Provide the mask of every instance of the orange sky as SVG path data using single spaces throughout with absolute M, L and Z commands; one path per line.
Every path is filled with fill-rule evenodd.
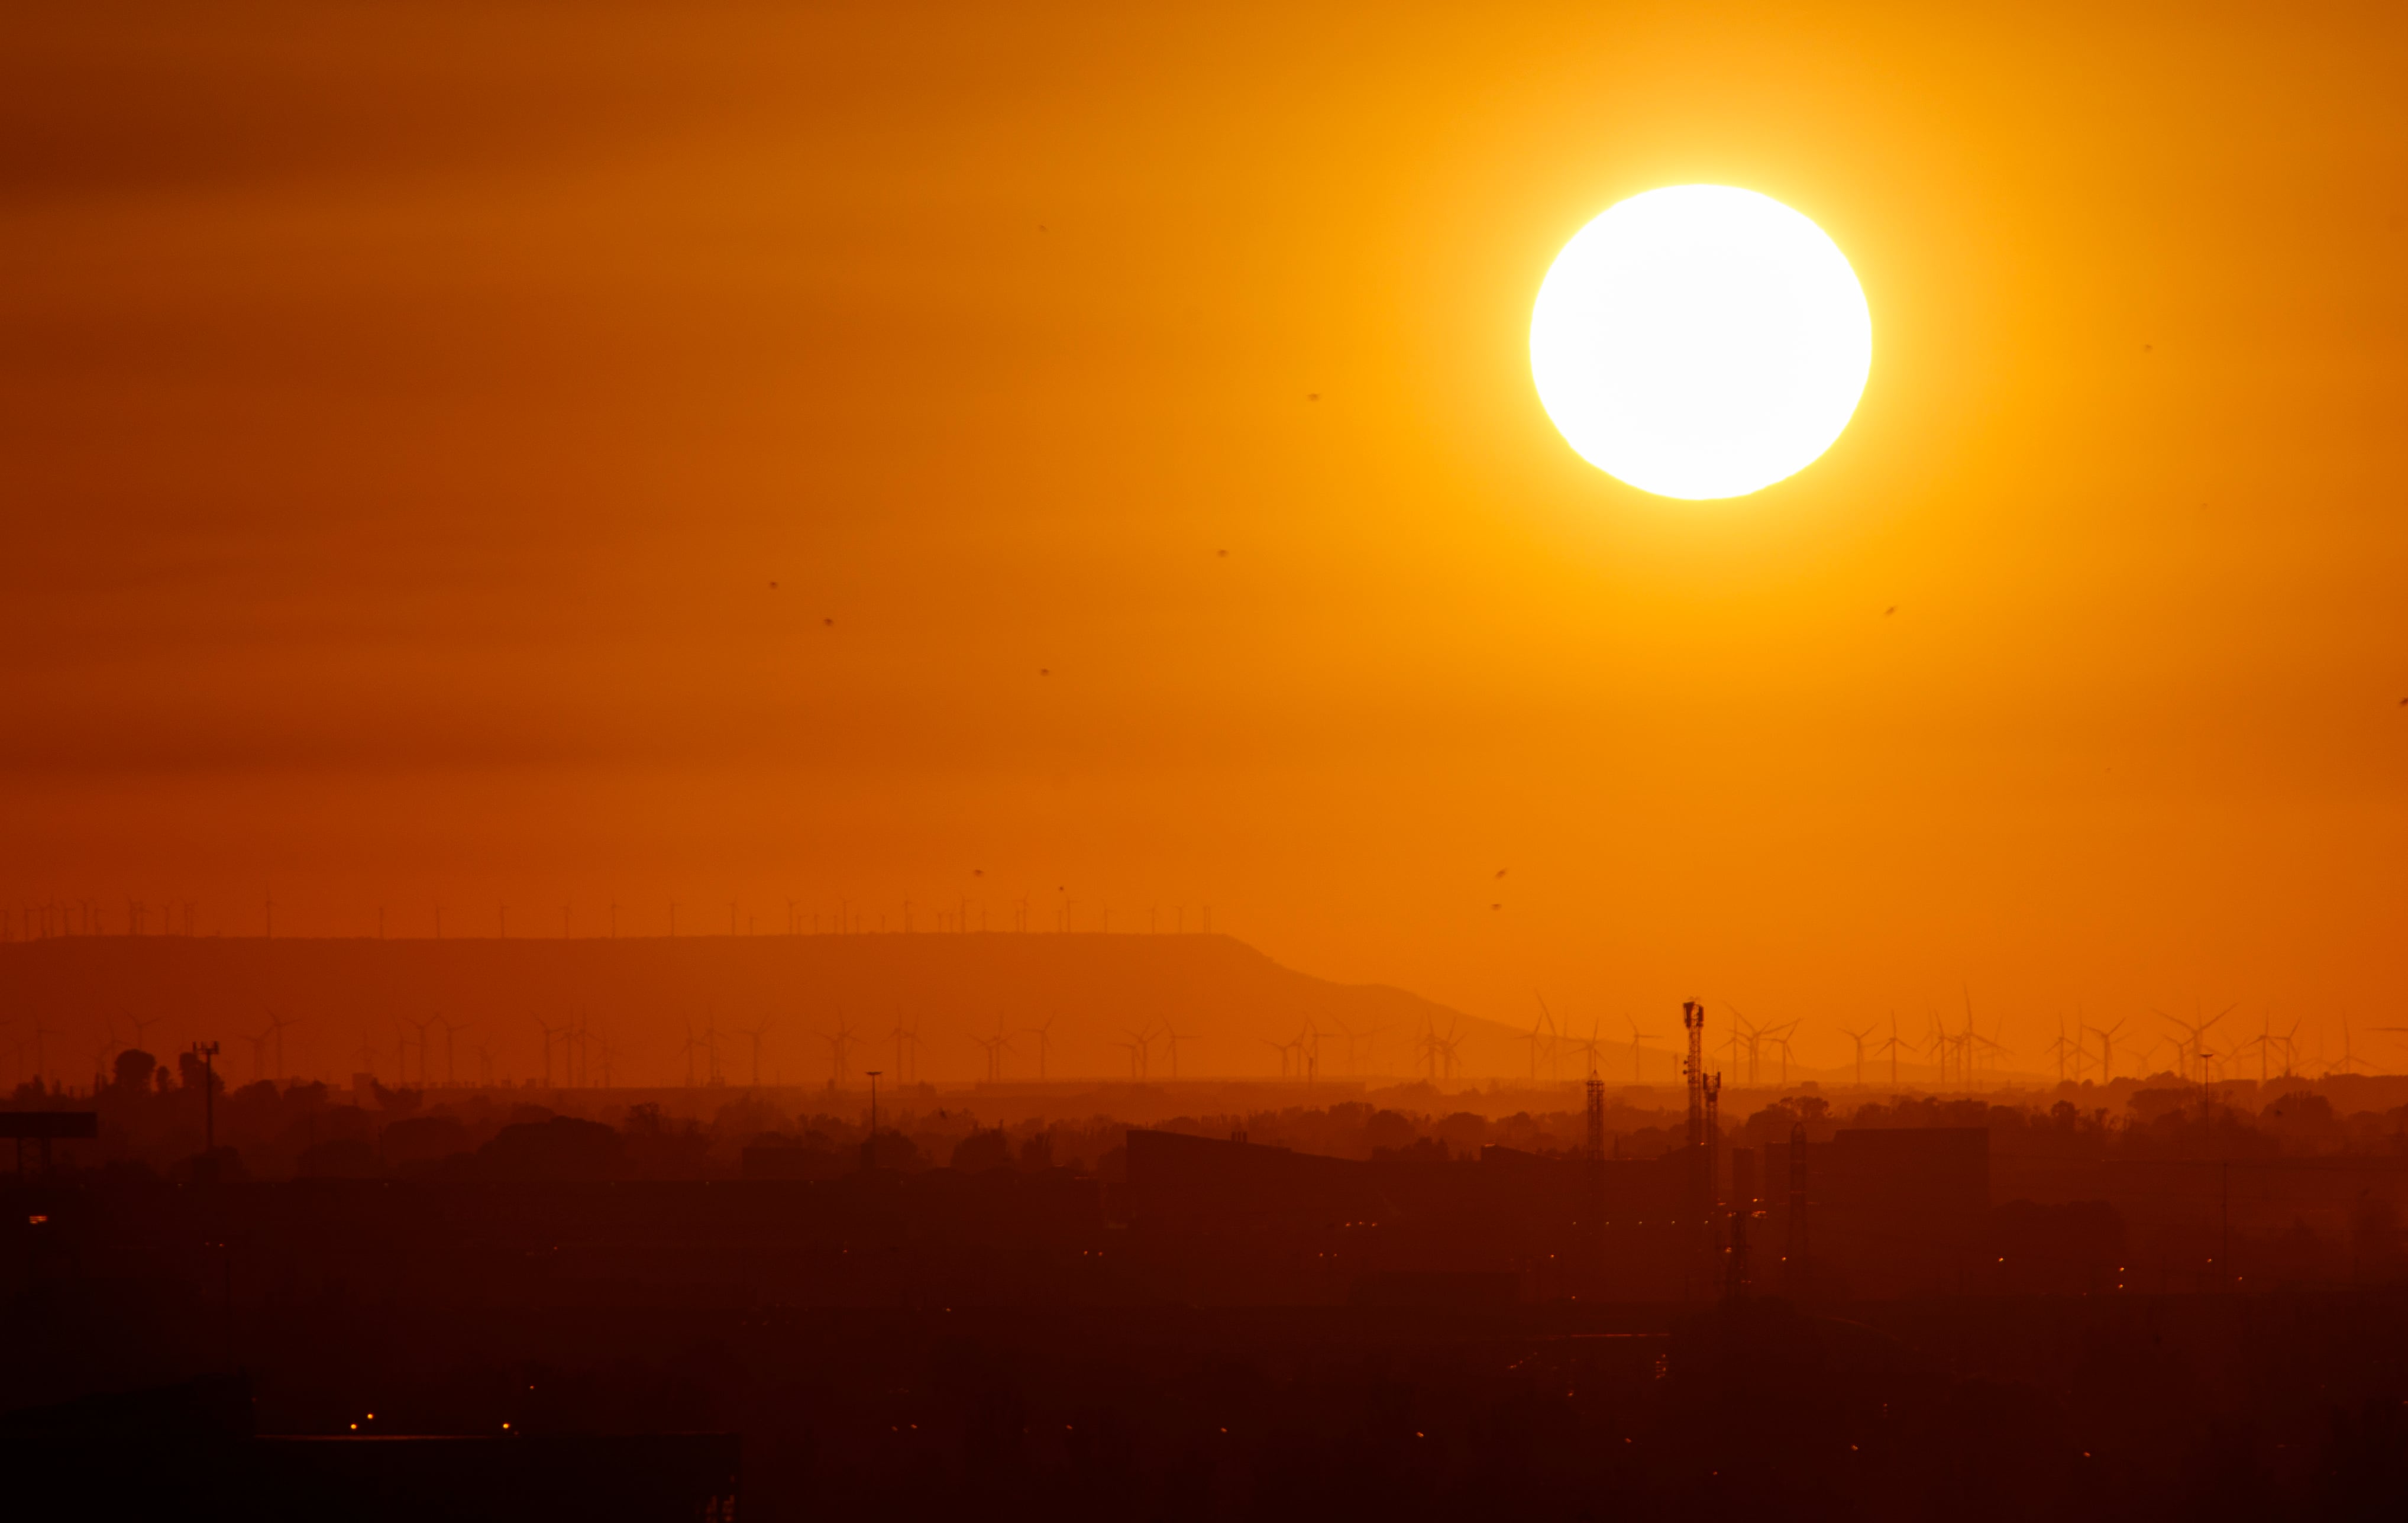
M 1017 895 L 1132 929 L 1182 903 L 1293 966 L 1524 1020 L 1536 988 L 1575 1021 L 1667 1020 L 1688 993 L 1805 1024 L 1799 1056 L 1837 1062 L 1858 1017 L 1956 1007 L 1967 985 L 2031 1068 L 2057 1016 L 2243 1004 L 2317 1026 L 2408 1024 L 2399 995 L 2408 719 L 2408 532 L 2398 486 L 2408 342 L 2408 49 L 2387 14 L 2346 11 L 1779 6 L 974 10 L 528 7 L 21 7 L 0 21 L 0 898 L 194 901 L 204 931 L 321 933 L 453 931 L 598 929 L 612 898 L 629 933 L 802 913 L 983 896 L 998 927 Z M 1637 495 L 1573 456 L 1535 403 L 1524 352 L 1527 307 L 1555 249 L 1613 200 L 1691 180 L 1756 188 L 1815 218 L 1853 260 L 1873 309 L 1876 360 L 1856 423 L 1817 467 L 1751 499 L 1688 505 Z

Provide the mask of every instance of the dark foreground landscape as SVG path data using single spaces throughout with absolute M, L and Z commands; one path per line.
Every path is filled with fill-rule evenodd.
M 657 1098 L 250 1087 L 209 1104 L 126 1055 L 126 1083 L 83 1097 L 21 1093 L 14 1117 L 93 1118 L 99 1136 L 30 1142 L 25 1171 L 0 1187 L 0 1449 L 25 1516 L 709 1518 L 1416 1516 L 1948 1518 L 2398 1517 L 2408 1506 L 2408 1270 L 2397 1228 L 2401 1112 L 2339 1114 L 2319 1087 L 2065 1089 L 2123 1109 L 1899 1096 L 1842 1112 L 1822 1095 L 1769 1096 L 1691 1147 L 1681 1114 L 1596 1085 L 1593 1112 L 1531 1110 L 1532 1094 L 1392 1088 L 1378 1099 L 1126 1125 L 1095 1117 L 982 1124 L 975 1091 L 867 1127 L 743 1092 L 692 1092 L 686 1117 Z M 177 1154 L 185 1124 L 207 1119 L 220 1145 Z

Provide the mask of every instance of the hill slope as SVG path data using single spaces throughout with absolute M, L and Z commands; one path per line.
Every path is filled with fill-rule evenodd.
M 274 1013 L 286 1017 L 284 1072 L 338 1080 L 366 1067 L 392 1081 L 402 1034 L 412 1043 L 408 1074 L 419 1073 L 416 1022 L 428 1022 L 428 1073 L 441 1081 L 451 1060 L 460 1080 L 540 1076 L 545 1047 L 540 1027 L 582 1019 L 594 1034 L 595 1079 L 608 1043 L 617 1084 L 683 1082 L 686 1033 L 716 1033 L 721 1070 L 734 1083 L 752 1078 L 753 1030 L 758 1029 L 764 1082 L 819 1083 L 831 1073 L 831 1035 L 846 1023 L 858 1035 L 846 1070 L 897 1068 L 896 1026 L 918 1031 L 915 1077 L 953 1081 L 987 1076 L 983 1037 L 1010 1036 L 1001 1071 L 1013 1080 L 1038 1076 L 1039 1027 L 1050 1021 L 1049 1076 L 1128 1075 L 1131 1030 L 1154 1032 L 1149 1061 L 1154 1078 L 1171 1071 L 1164 1024 L 1179 1031 L 1182 1075 L 1276 1075 L 1283 1060 L 1271 1043 L 1318 1027 L 1322 1073 L 1414 1067 L 1414 1034 L 1427 1025 L 1463 1032 L 1489 1072 L 1504 1056 L 1505 1030 L 1390 986 L 1338 984 L 1287 969 L 1226 935 L 925 934 L 869 936 L 440 941 L 77 937 L 0 945 L 0 1016 L 21 1076 L 35 1068 L 35 1029 L 50 1076 L 86 1083 L 106 1045 L 135 1042 L 164 1056 L 202 1038 L 222 1042 L 222 1067 L 239 1084 L 277 1059 L 254 1044 Z

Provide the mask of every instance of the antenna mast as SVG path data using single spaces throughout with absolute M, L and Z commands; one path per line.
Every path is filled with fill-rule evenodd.
M 1704 1140 L 1702 1088 L 1702 1028 L 1705 1009 L 1698 1000 L 1686 1000 L 1683 1006 L 1683 1019 L 1687 1040 L 1687 1054 L 1684 1070 L 1688 1091 L 1687 1142 L 1691 1148 L 1702 1147 Z
M 1706 1152 L 1706 1083 L 1702 1064 L 1704 1007 L 1699 1000 L 1684 1000 L 1683 1022 L 1688 1044 L 1684 1071 L 1687 1089 L 1687 1149 L 1691 1176 L 1686 1205 L 1697 1214 L 1700 1247 L 1710 1247 L 1712 1236 L 1711 1211 L 1711 1166 Z

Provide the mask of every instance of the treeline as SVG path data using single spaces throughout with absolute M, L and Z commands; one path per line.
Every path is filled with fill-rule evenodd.
M 119 1053 L 108 1080 L 73 1101 L 29 1081 L 13 1097 L 19 1107 L 91 1105 L 103 1118 L 99 1161 L 188 1175 L 213 1130 L 215 1178 L 401 1177 L 500 1171 L 651 1178 L 737 1177 L 753 1167 L 785 1177 L 824 1177 L 860 1166 L 867 1117 L 786 1108 L 763 1092 L 716 1088 L 695 1091 L 695 1114 L 673 1116 L 652 1105 L 580 1103 L 577 1092 L 545 1092 L 563 1108 L 530 1103 L 507 1090 L 425 1091 L 371 1084 L 361 1093 L 261 1081 L 230 1089 L 189 1052 L 168 1066 L 138 1049 Z M 2045 1104 L 1911 1096 L 1839 1107 L 1818 1093 L 1797 1092 L 1719 1126 L 1726 1145 L 1754 1147 L 1787 1142 L 1797 1127 L 1817 1142 L 1844 1128 L 1982 1128 L 1992 1133 L 1995 1155 L 2069 1149 L 2095 1158 L 2174 1159 L 2408 1156 L 2408 1105 L 2344 1114 L 2317 1088 L 2281 1089 L 2256 1104 L 2233 1093 L 2170 1084 L 2115 1094 L 2066 1085 Z M 1585 1116 L 1569 1110 L 1499 1115 L 1354 1102 L 1171 1118 L 1164 1128 L 1358 1159 L 1469 1160 L 1491 1144 L 1552 1157 L 1577 1156 L 1584 1145 Z M 1119 1178 L 1126 1123 L 1107 1116 L 1047 1117 L 996 1124 L 924 1091 L 906 1093 L 882 1121 L 875 1159 L 884 1169 L 1062 1168 Z M 1604 1116 L 1611 1157 L 1653 1158 L 1687 1142 L 1684 1114 L 1640 1107 L 1616 1096 Z

